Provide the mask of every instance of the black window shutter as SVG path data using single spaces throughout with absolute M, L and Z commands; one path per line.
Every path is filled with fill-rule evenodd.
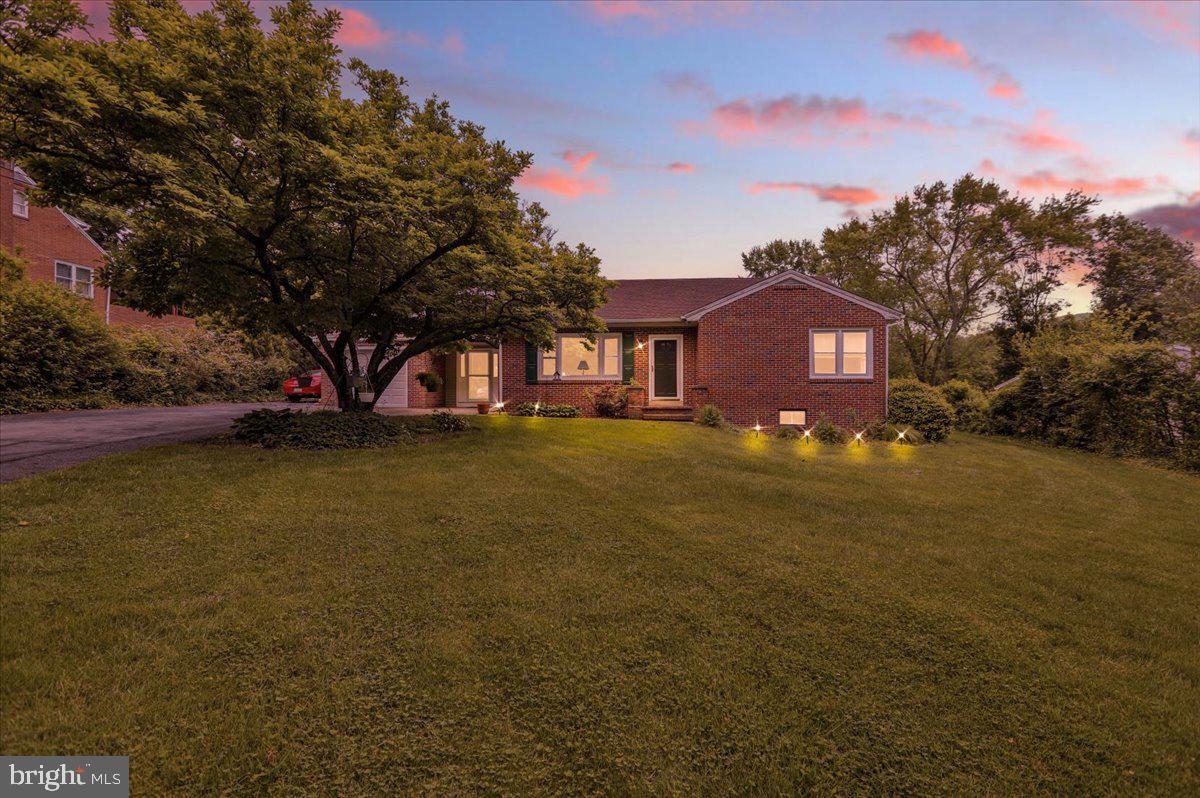
M 525 347 L 525 378 L 526 384 L 533 384 L 537 382 L 538 378 L 538 368 L 539 354 L 537 349 L 533 344 L 526 342 Z
M 634 362 L 635 334 L 631 332 L 624 332 L 622 335 L 622 381 L 627 384 L 633 380 L 634 376 Z

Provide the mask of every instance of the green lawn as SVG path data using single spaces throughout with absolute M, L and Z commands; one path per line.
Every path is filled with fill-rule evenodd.
M 748 793 L 1193 793 L 1200 786 L 1200 479 L 1098 457 L 970 436 L 926 448 L 808 446 L 675 424 L 502 418 L 481 421 L 482 432 L 428 445 L 367 452 L 271 452 L 203 445 L 169 447 L 118 457 L 0 487 L 2 649 L 0 747 L 5 754 L 130 754 L 134 793 Z

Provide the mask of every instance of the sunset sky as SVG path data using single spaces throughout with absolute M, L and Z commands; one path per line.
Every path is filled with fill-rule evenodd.
M 975 171 L 1035 198 L 1076 188 L 1101 196 L 1103 209 L 1137 213 L 1200 241 L 1200 3 L 801 3 L 481 2 L 429 3 L 337 2 L 346 19 L 339 41 L 346 52 L 404 75 L 418 97 L 434 92 L 451 101 L 455 113 L 485 125 L 491 135 L 535 154 L 536 164 L 521 180 L 522 194 L 545 204 L 564 240 L 586 242 L 597 249 L 610 277 L 737 275 L 741 251 L 773 238 L 815 237 L 853 213 L 868 213 L 916 185 Z M 1086 293 L 1074 291 L 1076 310 L 1086 307 Z

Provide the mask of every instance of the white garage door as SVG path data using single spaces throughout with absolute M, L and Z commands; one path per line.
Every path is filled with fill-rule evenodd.
M 376 408 L 408 408 L 408 373 L 409 363 L 406 362 L 399 372 L 376 402 Z

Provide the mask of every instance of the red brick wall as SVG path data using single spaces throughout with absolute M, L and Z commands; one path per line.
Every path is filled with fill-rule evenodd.
M 860 425 L 886 416 L 887 359 L 886 324 L 880 314 L 819 289 L 773 286 L 709 312 L 699 320 L 698 383 L 708 388 L 708 401 L 720 407 L 728 420 L 743 427 L 759 422 L 765 427 L 776 427 L 779 409 L 805 409 L 809 426 L 825 415 L 840 425 L 850 425 L 852 412 Z M 809 330 L 815 327 L 868 328 L 873 330 L 873 380 L 809 380 Z
M 55 261 L 62 261 L 93 269 L 94 288 L 91 305 L 103 319 L 106 315 L 108 289 L 99 285 L 99 276 L 104 264 L 104 254 L 59 209 L 30 205 L 28 220 L 12 214 L 13 193 L 18 185 L 9 166 L 0 163 L 0 245 L 11 253 L 19 255 L 27 264 L 27 277 L 32 281 L 53 283 L 55 279 Z M 107 308 L 109 323 L 146 327 L 169 326 L 193 326 L 195 321 L 184 316 L 172 315 L 157 318 L 115 303 Z
M 605 384 L 620 384 L 620 380 L 591 379 L 582 381 L 563 381 L 541 380 L 534 384 L 525 384 L 525 343 L 515 338 L 504 342 L 501 357 L 502 395 L 506 404 L 539 401 L 545 404 L 569 404 L 580 408 L 584 415 L 594 415 L 594 409 L 585 392 Z M 695 327 L 663 328 L 614 329 L 610 332 L 634 332 L 636 340 L 645 344 L 644 348 L 634 350 L 634 379 L 647 390 L 633 394 L 644 403 L 648 402 L 649 372 L 649 335 L 683 335 L 683 400 L 686 405 L 692 396 L 696 376 L 697 340 Z
M 453 393 L 454 387 L 451 383 L 454 371 L 447 369 L 447 360 L 454 356 L 436 355 L 426 352 L 408 360 L 408 391 L 409 407 L 444 407 L 447 391 Z M 430 392 L 418 382 L 417 375 L 422 372 L 438 373 L 444 382 L 436 391 Z

